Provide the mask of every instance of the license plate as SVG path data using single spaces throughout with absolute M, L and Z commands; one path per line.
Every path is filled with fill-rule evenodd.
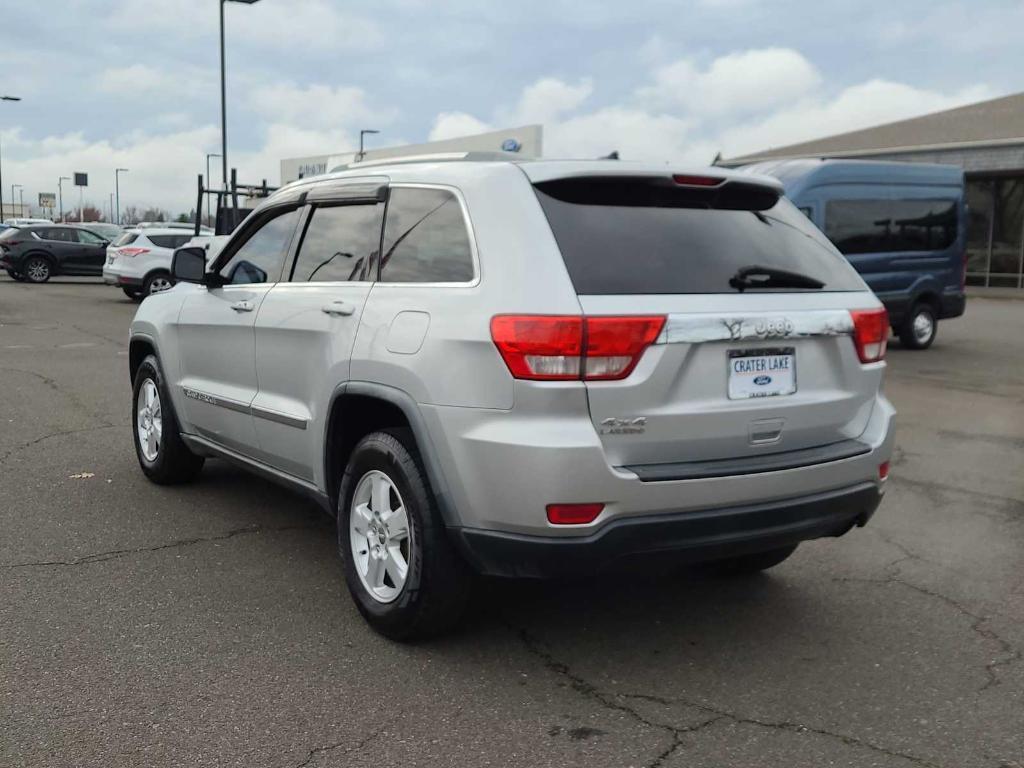
M 744 399 L 790 395 L 796 392 L 795 348 L 790 347 L 782 348 L 747 350 L 728 350 L 728 399 Z

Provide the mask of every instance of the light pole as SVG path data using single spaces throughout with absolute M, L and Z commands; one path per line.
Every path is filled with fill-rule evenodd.
M 73 180 L 69 177 L 60 176 L 58 182 L 59 196 L 59 200 L 60 222 L 63 223 L 64 219 L 62 199 L 62 180 Z
M 210 159 L 214 157 L 221 157 L 221 154 L 211 153 L 206 154 L 206 183 L 208 188 L 211 188 L 210 175 Z M 209 195 L 206 196 L 207 217 L 208 222 L 211 219 Z M 222 179 L 222 186 L 226 185 L 226 179 Z
M 111 223 L 120 223 L 114 221 L 114 217 L 113 213 L 114 209 L 114 194 L 110 192 L 110 199 L 108 208 L 108 212 L 110 216 Z
M 11 188 L 11 199 L 12 211 L 15 203 L 15 196 L 14 191 L 17 187 L 17 189 L 21 189 L 23 185 L 17 184 L 12 183 Z M 19 214 L 24 212 L 19 210 Z
M 2 191 L 3 187 L 2 178 L 2 163 L 0 163 L 0 223 L 3 223 L 3 204 Z M 0 101 L 11 102 L 17 102 L 21 100 L 20 97 L 5 95 L 0 96 Z M 12 195 L 12 206 L 13 204 L 13 193 Z
M 130 169 L 122 168 L 115 168 L 115 187 L 116 209 L 116 221 L 113 223 L 120 224 L 119 188 L 119 174 L 122 172 L 128 172 Z
M 220 0 L 219 4 L 220 16 L 220 46 L 221 80 L 222 142 L 222 177 L 225 190 L 228 174 L 226 119 L 226 86 L 225 63 L 225 35 L 224 8 L 226 2 L 237 2 L 252 5 L 259 0 Z
M 359 137 L 359 150 L 357 162 L 362 161 L 365 155 L 364 146 L 364 136 L 370 134 L 377 134 L 381 131 L 374 129 L 361 129 Z

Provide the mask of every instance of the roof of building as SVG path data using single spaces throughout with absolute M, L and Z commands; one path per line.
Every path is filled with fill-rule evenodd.
M 741 165 L 764 160 L 797 157 L 855 157 L 859 155 L 894 153 L 970 145 L 979 146 L 1024 143 L 1024 92 L 1022 92 L 939 112 L 801 143 L 766 150 L 722 161 L 723 165 Z

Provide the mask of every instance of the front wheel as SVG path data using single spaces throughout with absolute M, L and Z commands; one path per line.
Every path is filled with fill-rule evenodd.
M 454 626 L 463 613 L 470 591 L 472 574 L 451 545 L 437 509 L 410 433 L 406 429 L 370 433 L 356 445 L 342 479 L 337 520 L 339 554 L 343 559 L 346 583 L 360 613 L 376 631 L 394 640 L 409 641 L 440 634 Z
M 204 458 L 193 454 L 181 438 L 178 424 L 157 357 L 150 355 L 144 359 L 136 373 L 133 388 L 133 436 L 138 461 L 142 470 L 150 480 L 158 484 L 176 484 L 190 481 L 198 475 L 204 463 Z
M 51 278 L 52 270 L 49 260 L 41 256 L 32 256 L 24 263 L 23 273 L 29 282 L 39 284 L 46 282 Z
M 935 309 L 930 304 L 921 302 L 915 305 L 905 318 L 898 331 L 901 344 L 906 348 L 916 350 L 924 350 L 931 346 L 937 334 L 937 321 Z

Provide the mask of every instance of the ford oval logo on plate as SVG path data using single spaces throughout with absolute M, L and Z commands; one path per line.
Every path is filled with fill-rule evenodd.
M 759 386 L 763 386 L 771 383 L 772 379 L 770 376 L 764 375 L 760 375 L 753 379 L 753 383 Z

